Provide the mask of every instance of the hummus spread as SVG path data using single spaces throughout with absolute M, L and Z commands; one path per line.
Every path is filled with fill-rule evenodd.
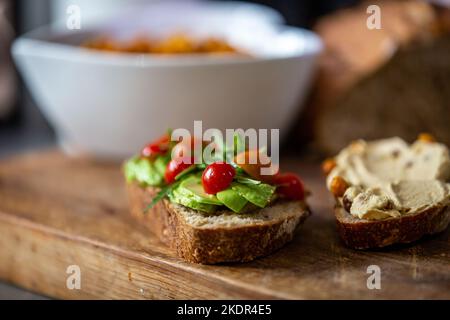
M 376 220 L 416 213 L 438 206 L 446 206 L 450 204 L 450 163 L 449 149 L 444 145 L 436 142 L 417 141 L 410 146 L 399 137 L 369 142 L 360 140 L 353 143 L 341 151 L 335 159 L 337 164 L 327 177 L 327 186 L 330 190 L 331 181 L 337 176 L 343 177 L 350 186 L 339 200 L 351 215 L 363 219 Z

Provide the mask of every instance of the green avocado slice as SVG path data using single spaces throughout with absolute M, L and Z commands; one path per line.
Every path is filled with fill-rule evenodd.
M 156 159 L 154 162 L 154 167 L 157 172 L 163 177 L 164 177 L 167 165 L 170 160 L 171 159 L 166 156 L 161 156 L 157 158 Z
M 216 211 L 218 207 L 217 205 L 201 203 L 197 201 L 198 200 L 193 198 L 189 196 L 188 196 L 181 191 L 180 187 L 177 187 L 169 196 L 171 201 L 190 208 L 195 210 L 204 211 L 202 212 L 212 213 Z
M 231 188 L 241 196 L 258 207 L 263 208 L 267 206 L 270 202 L 273 195 L 275 191 L 276 187 L 263 183 L 255 185 L 249 184 L 244 184 L 233 182 Z
M 240 195 L 235 191 L 231 189 L 227 189 L 225 190 L 217 193 L 217 197 L 224 205 L 230 209 L 235 212 L 240 213 L 243 208 L 245 207 L 248 202 L 245 198 Z
M 208 194 L 203 190 L 203 186 L 201 182 L 201 178 L 196 176 L 192 176 L 187 178 L 183 181 L 182 181 L 178 189 L 184 194 L 199 202 L 199 203 L 217 205 L 222 205 L 222 202 L 218 200 L 216 196 Z

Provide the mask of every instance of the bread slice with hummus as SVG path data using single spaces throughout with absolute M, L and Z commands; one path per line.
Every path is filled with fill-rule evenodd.
M 339 233 L 343 241 L 347 246 L 357 249 L 384 247 L 396 243 L 407 243 L 415 241 L 426 235 L 438 233 L 446 229 L 450 222 L 450 163 L 449 150 L 445 145 L 435 142 L 431 136 L 424 134 L 410 146 L 399 137 L 368 142 L 361 140 L 355 141 L 341 151 L 335 158 L 325 161 L 323 167 L 327 175 L 327 187 L 336 198 L 335 214 Z

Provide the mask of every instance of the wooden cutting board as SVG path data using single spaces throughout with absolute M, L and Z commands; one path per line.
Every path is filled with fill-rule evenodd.
M 293 242 L 273 255 L 250 263 L 209 266 L 190 264 L 180 260 L 144 228 L 129 217 L 123 179 L 118 165 L 91 161 L 87 159 L 70 159 L 55 151 L 25 155 L 0 162 L 0 278 L 28 289 L 56 298 L 122 298 L 126 299 L 163 298 L 209 299 L 214 298 L 286 298 L 290 299 L 323 298 L 341 299 L 450 298 L 450 230 L 415 244 L 374 251 L 355 251 L 344 247 L 338 239 L 331 210 L 333 202 L 324 187 L 324 182 L 317 165 L 303 164 L 294 159 L 285 159 L 284 168 L 301 173 L 313 194 L 309 201 L 314 212 L 297 234 Z M 375 264 L 381 269 L 381 289 L 367 289 L 367 267 Z M 67 268 L 71 265 L 79 266 L 81 274 L 81 289 L 67 289 Z

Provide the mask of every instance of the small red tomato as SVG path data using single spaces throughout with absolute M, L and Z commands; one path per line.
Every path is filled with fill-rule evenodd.
M 172 159 L 168 164 L 166 168 L 165 175 L 165 182 L 169 184 L 174 182 L 177 175 L 179 174 L 186 169 L 194 165 L 194 161 L 192 157 L 181 157 L 183 158 Z
M 167 152 L 169 148 L 170 137 L 166 134 L 158 139 L 146 145 L 141 152 L 141 156 L 149 158 L 156 155 L 163 154 Z
M 236 173 L 235 169 L 229 164 L 222 162 L 217 162 L 211 164 L 207 166 L 202 175 L 202 182 L 204 191 L 209 194 L 215 194 L 228 188 L 230 185 Z
M 273 182 L 277 187 L 277 193 L 286 198 L 292 200 L 303 200 L 305 196 L 304 187 L 302 182 L 299 177 L 295 174 L 291 173 L 285 173 L 283 174 L 279 174 L 274 177 Z
M 197 144 L 201 147 L 200 152 L 202 151 L 204 146 L 206 146 L 202 140 L 196 137 L 191 137 L 188 139 L 184 139 L 179 142 L 174 146 L 173 153 L 180 157 L 182 157 L 195 154 L 195 148 Z

